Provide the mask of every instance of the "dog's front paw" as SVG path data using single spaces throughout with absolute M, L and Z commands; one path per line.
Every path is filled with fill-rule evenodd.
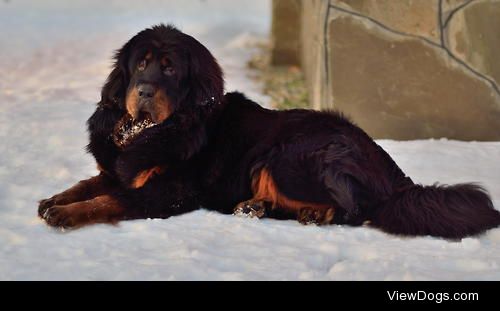
M 55 205 L 46 209 L 41 216 L 46 222 L 49 226 L 67 229 L 76 228 L 82 225 L 85 221 L 86 215 L 82 215 L 82 213 L 76 209 L 69 206 L 59 205 Z
M 52 198 L 44 199 L 39 201 L 38 213 L 39 217 L 43 218 L 43 216 L 47 209 L 48 209 L 56 204 L 56 202 L 55 197 L 50 197 Z
M 56 194 L 50 198 L 41 200 L 39 202 L 38 213 L 39 217 L 44 218 L 43 214 L 44 215 L 48 209 L 54 206 L 59 205 L 65 205 L 71 202 L 70 198 L 67 197 L 63 194 Z
M 43 218 L 43 216 L 48 209 L 52 207 L 57 205 L 61 206 L 66 205 L 72 203 L 79 198 L 77 197 L 71 196 L 71 194 L 67 192 L 63 192 L 55 195 L 50 198 L 41 200 L 39 202 L 38 213 L 39 217 Z

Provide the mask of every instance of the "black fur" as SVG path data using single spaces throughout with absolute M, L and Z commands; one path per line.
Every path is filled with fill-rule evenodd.
M 500 225 L 500 213 L 495 210 L 486 191 L 477 185 L 467 184 L 452 186 L 427 186 L 416 185 L 400 169 L 387 153 L 381 148 L 363 131 L 341 115 L 334 112 L 320 112 L 304 110 L 274 111 L 263 109 L 240 94 L 226 94 L 224 111 L 217 122 L 218 126 L 213 136 L 213 143 L 207 147 L 205 160 L 199 169 L 205 174 L 202 190 L 204 206 L 230 213 L 234 205 L 251 197 L 249 181 L 253 171 L 265 167 L 270 171 L 281 192 L 290 198 L 301 201 L 330 204 L 337 209 L 335 223 L 359 225 L 368 220 L 374 226 L 391 233 L 407 235 L 427 235 L 456 238 L 477 234 Z
M 430 186 L 414 185 L 402 191 L 397 192 L 380 206 L 372 219 L 373 225 L 391 233 L 411 235 L 429 235 L 450 238 L 459 238 L 480 233 L 486 229 L 497 227 L 499 223 L 499 214 L 494 208 L 488 194 L 482 187 L 472 184 L 460 184 L 452 186 Z
M 195 209 L 200 205 L 195 190 L 196 179 L 192 165 L 182 161 L 189 159 L 200 150 L 207 140 L 206 125 L 211 123 L 210 118 L 213 107 L 210 103 L 220 103 L 223 96 L 223 79 L 222 72 L 216 61 L 207 49 L 195 39 L 170 26 L 159 25 L 140 32 L 122 47 L 115 55 L 115 67 L 110 74 L 102 90 L 101 100 L 95 112 L 87 122 L 90 141 L 87 148 L 104 171 L 122 185 L 119 196 L 126 198 L 128 209 L 133 210 L 131 218 L 154 217 L 167 217 Z M 173 116 L 158 126 L 146 130 L 129 146 L 122 150 L 116 146 L 112 139 L 113 131 L 117 122 L 126 114 L 125 103 L 126 92 L 131 74 L 130 63 L 138 47 L 150 45 L 153 41 L 160 44 L 158 48 L 169 52 L 172 59 L 176 64 L 178 86 L 169 88 L 169 96 L 173 99 L 176 110 Z M 128 186 L 138 173 L 153 166 L 168 163 L 168 169 L 166 173 L 153 179 L 140 189 L 129 189 Z
M 143 31 L 128 42 L 116 55 L 116 65 L 103 88 L 101 101 L 95 113 L 88 121 L 90 140 L 88 148 L 105 172 L 121 186 L 116 195 L 127 199 L 128 218 L 155 217 L 166 217 L 195 209 L 200 204 L 206 208 L 230 214 L 238 203 L 252 199 L 252 179 L 264 169 L 269 172 L 280 193 L 288 199 L 300 202 L 330 206 L 336 210 L 333 223 L 359 225 L 370 220 L 371 225 L 390 233 L 409 235 L 429 235 L 450 238 L 459 238 L 478 233 L 500 225 L 500 213 L 494 209 L 491 200 L 483 188 L 470 184 L 451 186 L 423 186 L 414 184 L 382 149 L 362 130 L 339 113 L 304 110 L 277 111 L 265 109 L 238 93 L 223 94 L 222 72 L 210 52 L 197 41 L 172 27 L 160 25 Z M 124 101 L 131 72 L 130 63 L 137 48 L 154 41 L 161 43 L 161 48 L 169 50 L 178 73 L 177 86 L 168 91 L 175 102 L 175 112 L 161 124 L 145 130 L 128 146 L 122 150 L 115 146 L 111 137 L 115 124 L 125 115 Z M 150 180 L 141 189 L 130 189 L 129 185 L 139 172 L 157 166 L 166 166 L 167 172 Z M 297 217 L 297 211 L 276 208 L 269 211 L 269 215 L 281 218 Z

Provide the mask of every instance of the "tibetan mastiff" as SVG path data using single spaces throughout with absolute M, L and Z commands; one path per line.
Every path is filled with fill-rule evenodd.
M 216 60 L 200 42 L 171 26 L 159 25 L 140 32 L 122 47 L 115 56 L 116 62 L 102 90 L 102 97 L 88 123 L 89 139 L 88 150 L 95 158 L 101 174 L 80 182 L 66 191 L 40 202 L 38 213 L 52 227 L 75 228 L 94 223 L 111 223 L 126 219 L 149 218 L 164 218 L 194 210 L 202 206 L 207 209 L 256 217 L 294 218 L 303 223 L 328 224 L 369 225 L 390 233 L 406 235 L 429 235 L 455 239 L 483 232 L 500 224 L 500 213 L 494 209 L 492 202 L 485 190 L 473 183 L 448 186 L 424 186 L 416 184 L 404 174 L 387 153 L 362 130 L 339 113 L 296 109 L 283 111 L 265 109 L 239 93 L 224 93 L 223 74 Z

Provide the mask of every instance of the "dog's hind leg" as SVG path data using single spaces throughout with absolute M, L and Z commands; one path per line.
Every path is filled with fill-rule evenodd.
M 38 215 L 42 218 L 47 209 L 55 205 L 65 205 L 77 202 L 89 200 L 101 195 L 114 191 L 118 186 L 111 178 L 104 173 L 101 172 L 100 174 L 89 179 L 83 180 L 66 190 L 47 199 L 41 200 L 39 203 Z
M 357 152 L 356 147 L 333 141 L 325 144 L 313 143 L 324 139 L 313 137 L 306 140 L 300 139 L 273 149 L 261 160 L 254 165 L 252 169 L 251 189 L 253 194 L 252 201 L 260 201 L 269 202 L 272 211 L 285 211 L 292 214 L 302 223 L 315 223 L 319 224 L 342 223 L 353 225 L 361 225 L 369 215 L 373 199 L 370 190 L 369 177 L 361 164 L 366 162 L 362 152 Z M 376 180 L 381 184 L 385 184 L 384 180 Z
M 311 202 L 289 198 L 281 192 L 273 177 L 267 168 L 263 168 L 255 174 L 252 180 L 252 184 L 253 198 L 237 205 L 234 212 L 237 215 L 247 215 L 251 217 L 256 217 L 260 218 L 266 216 L 277 218 L 294 218 L 305 224 L 314 223 L 320 225 L 329 224 L 333 222 L 334 214 L 335 210 L 332 204 Z

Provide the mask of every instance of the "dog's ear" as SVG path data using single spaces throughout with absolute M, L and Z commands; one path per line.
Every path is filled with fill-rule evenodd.
M 105 83 L 101 91 L 101 101 L 98 105 L 105 107 L 110 107 L 124 109 L 124 102 L 129 81 L 128 62 L 133 43 L 133 39 L 132 39 L 124 45 L 120 50 L 116 51 L 114 58 L 115 61 L 114 66 Z
M 189 62 L 189 76 L 188 80 L 190 84 L 190 97 L 196 104 L 203 105 L 221 101 L 224 93 L 224 82 L 222 70 L 216 60 L 206 47 L 205 47 L 195 39 L 193 37 L 186 35 L 187 39 L 186 43 Z

